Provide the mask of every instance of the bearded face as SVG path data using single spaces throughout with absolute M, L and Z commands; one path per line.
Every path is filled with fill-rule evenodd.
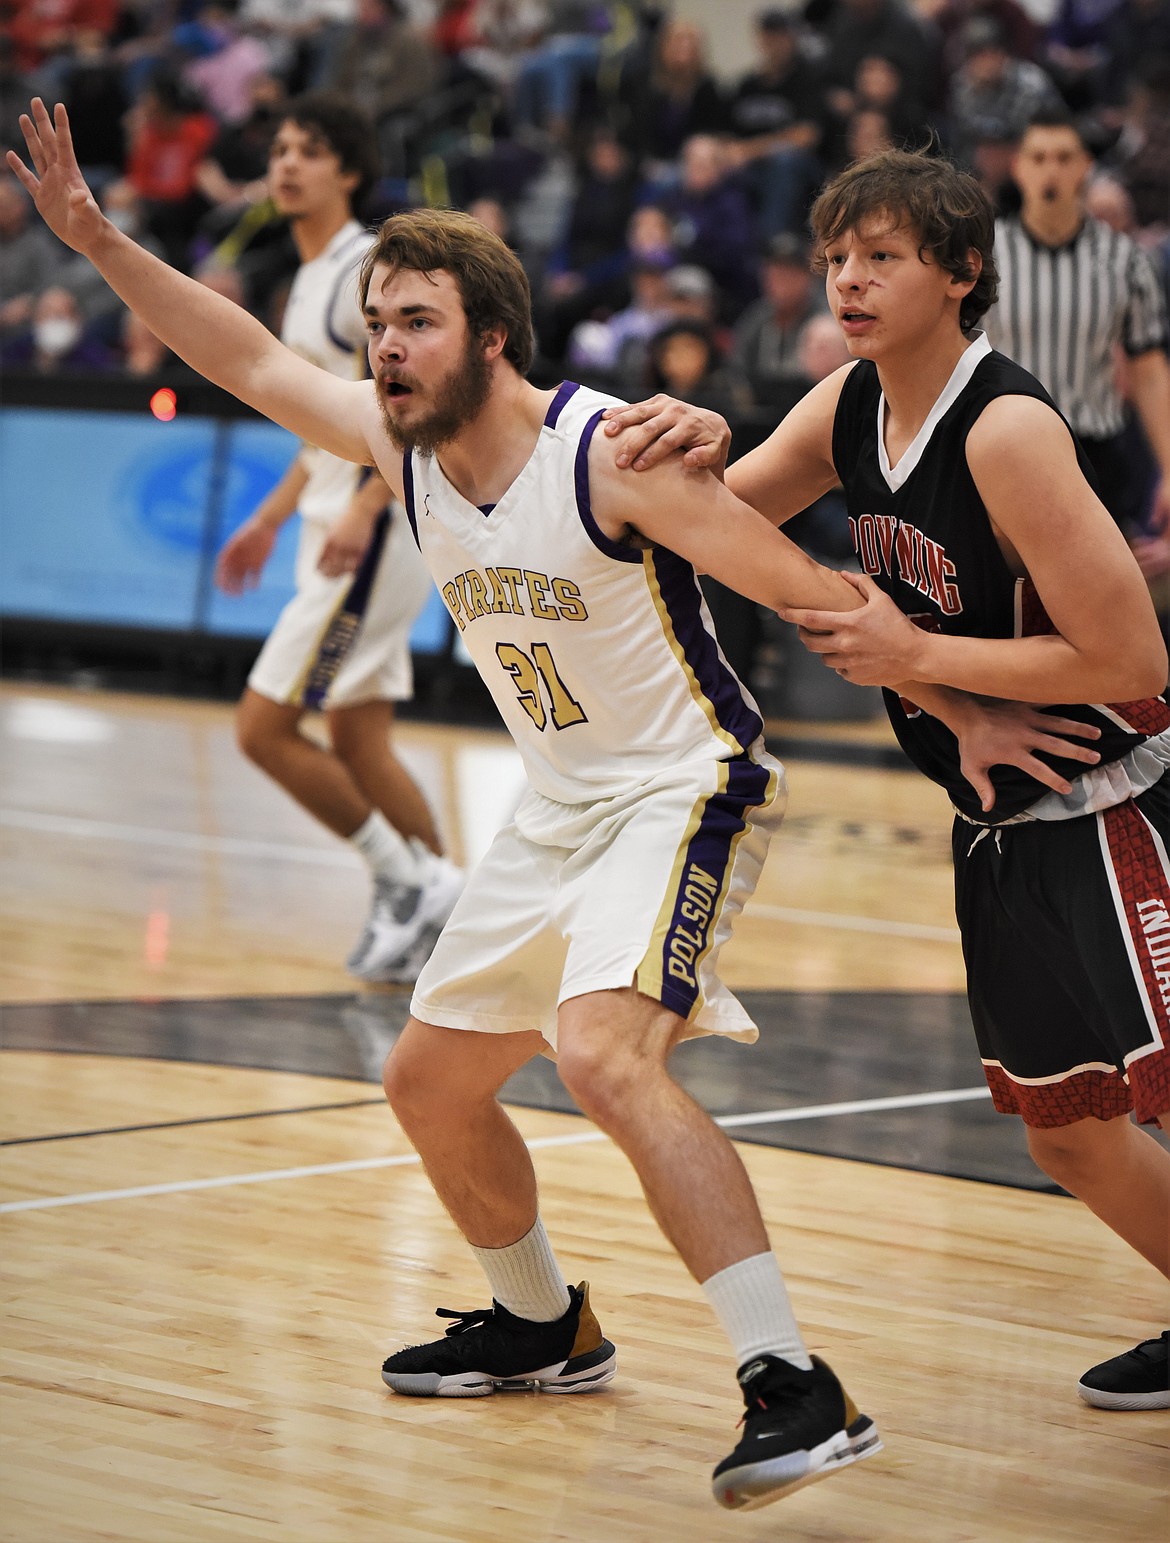
M 491 374 L 481 339 L 469 334 L 460 361 L 434 386 L 426 387 L 407 369 L 389 365 L 384 367 L 378 380 L 378 402 L 386 433 L 396 450 L 429 456 L 454 438 L 479 415 L 489 397 Z

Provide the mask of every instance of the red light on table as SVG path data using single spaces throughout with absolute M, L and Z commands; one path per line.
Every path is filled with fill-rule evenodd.
M 169 422 L 175 418 L 177 410 L 177 399 L 174 390 L 167 388 L 160 388 L 153 393 L 149 401 L 149 408 L 154 417 L 163 422 Z

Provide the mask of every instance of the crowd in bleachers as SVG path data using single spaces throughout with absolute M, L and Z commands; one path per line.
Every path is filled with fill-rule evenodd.
M 268 144 L 285 100 L 306 89 L 338 89 L 370 115 L 382 174 L 362 215 L 371 221 L 416 203 L 458 205 L 492 225 L 518 250 L 532 281 L 544 380 L 567 374 L 632 395 L 659 388 L 736 414 L 758 406 L 775 416 L 845 357 L 808 266 L 806 211 L 819 183 L 855 157 L 887 145 L 939 145 L 978 175 L 1001 207 L 1011 206 L 1010 148 L 1033 111 L 1063 103 L 1080 116 L 1099 155 L 1090 208 L 1135 234 L 1167 273 L 1170 231 L 1170 0 L 812 0 L 758 12 L 750 25 L 753 66 L 736 78 L 719 78 L 709 60 L 710 33 L 723 22 L 718 1 L 679 16 L 666 4 L 578 0 L 0 0 L 0 102 L 6 143 L 20 143 L 15 120 L 34 93 L 67 103 L 86 172 L 108 216 L 153 250 L 276 324 L 297 254 L 264 189 Z M 0 182 L 0 363 L 39 372 L 121 370 L 148 377 L 179 367 L 91 270 L 43 229 L 15 179 Z

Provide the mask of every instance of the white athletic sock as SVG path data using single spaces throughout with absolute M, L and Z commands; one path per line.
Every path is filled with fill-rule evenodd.
M 763 1353 L 777 1356 L 807 1371 L 812 1364 L 791 1308 L 785 1283 L 776 1256 L 770 1251 L 743 1260 L 718 1272 L 702 1283 L 702 1288 L 735 1352 L 737 1368 Z
M 419 860 L 409 844 L 378 810 L 373 810 L 364 822 L 348 839 L 361 854 L 375 878 L 384 877 L 405 884 L 416 885 L 420 882 L 421 872 Z
M 550 1322 L 563 1317 L 570 1305 L 570 1295 L 539 1216 L 532 1229 L 514 1244 L 496 1249 L 473 1247 L 472 1251 L 486 1274 L 494 1299 L 514 1315 L 534 1322 Z

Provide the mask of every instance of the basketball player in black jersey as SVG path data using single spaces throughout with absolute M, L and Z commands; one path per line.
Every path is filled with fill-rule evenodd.
M 830 303 L 856 360 L 814 388 L 762 446 L 725 470 L 728 487 L 780 524 L 840 480 L 862 574 L 853 580 L 866 602 L 859 612 L 787 611 L 806 645 L 849 681 L 883 685 L 891 724 L 910 759 L 952 798 L 957 903 L 975 1032 L 996 1108 L 1023 1117 L 1033 1158 L 1166 1276 L 1170 1276 L 1170 1154 L 1129 1118 L 1170 1127 L 1170 711 L 1163 696 L 1168 663 L 1149 596 L 1127 545 L 1088 482 L 1083 453 L 1042 387 L 1026 371 L 992 350 L 975 325 L 996 297 L 992 208 L 974 180 L 935 158 L 890 151 L 849 168 L 821 193 L 812 217 Z M 612 413 L 609 432 L 641 426 L 618 457 L 640 470 L 682 447 L 690 464 L 724 468 L 729 434 L 711 415 L 661 398 Z M 1170 1408 L 1167 1332 L 1087 1372 L 1078 1387 L 1085 1401 L 1102 1408 Z M 947 727 L 935 714 L 939 689 L 947 693 Z

